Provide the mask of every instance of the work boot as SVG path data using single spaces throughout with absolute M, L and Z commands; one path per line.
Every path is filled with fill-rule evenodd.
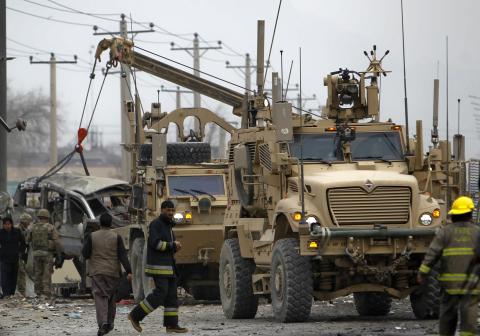
M 108 323 L 107 326 L 107 333 L 108 333 L 114 329 L 114 324 L 112 323 Z
M 108 328 L 108 324 L 102 324 L 102 326 L 98 329 L 97 336 L 102 336 L 106 335 L 109 331 Z
M 181 327 L 178 325 L 176 326 L 167 326 L 166 328 L 166 332 L 169 333 L 187 333 L 188 331 L 188 329 L 183 327 Z
M 133 328 L 138 332 L 141 333 L 142 331 L 142 327 L 140 326 L 140 322 L 136 320 L 132 317 L 130 313 L 128 315 L 128 319 L 129 319 L 131 323 Z

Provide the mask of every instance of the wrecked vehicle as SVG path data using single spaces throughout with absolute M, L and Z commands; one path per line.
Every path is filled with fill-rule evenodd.
M 128 204 L 130 200 L 131 186 L 127 183 L 120 180 L 109 178 L 77 175 L 69 173 L 58 173 L 47 178 L 33 177 L 19 183 L 13 198 L 13 221 L 18 222 L 20 215 L 25 212 L 30 214 L 35 221 L 37 211 L 42 208 L 49 209 L 51 216 L 51 221 L 59 233 L 64 259 L 72 262 L 79 275 L 79 281 L 75 281 L 77 277 L 70 271 L 66 273 L 65 281 L 53 284 L 65 297 L 78 290 L 85 291 L 86 287 L 86 277 L 85 264 L 81 258 L 81 249 L 85 233 L 93 231 L 97 228 L 97 219 L 102 213 L 109 212 L 113 218 L 113 228 L 121 228 L 127 226 L 129 221 Z

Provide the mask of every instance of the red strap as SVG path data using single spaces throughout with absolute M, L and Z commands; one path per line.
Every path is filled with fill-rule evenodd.
M 78 145 L 82 145 L 81 144 L 84 140 L 87 137 L 88 133 L 87 129 L 83 128 L 79 128 L 78 131 L 78 135 L 77 133 L 78 139 Z

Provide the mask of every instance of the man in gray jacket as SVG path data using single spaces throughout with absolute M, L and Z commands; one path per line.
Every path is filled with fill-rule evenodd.
M 127 253 L 122 240 L 118 234 L 110 230 L 112 223 L 112 218 L 110 214 L 106 213 L 100 216 L 100 230 L 94 232 L 86 236 L 82 251 L 83 256 L 88 260 L 88 274 L 92 279 L 92 290 L 95 301 L 97 321 L 99 327 L 97 335 L 102 336 L 113 330 L 116 311 L 116 307 L 115 292 L 119 284 L 121 273 L 120 262 L 126 272 L 129 280 L 131 280 L 131 268 L 128 260 Z

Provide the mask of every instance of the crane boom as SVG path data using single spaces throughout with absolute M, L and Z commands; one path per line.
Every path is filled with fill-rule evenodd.
M 229 105 L 233 107 L 233 113 L 238 116 L 241 116 L 242 109 L 245 109 L 245 95 L 230 89 L 223 86 L 174 67 L 135 51 L 133 49 L 134 44 L 130 40 L 118 37 L 110 39 L 104 39 L 98 44 L 95 56 L 99 61 L 103 51 L 109 49 L 110 53 L 110 61 L 115 67 L 118 62 L 128 65 L 145 72 L 196 92 Z

